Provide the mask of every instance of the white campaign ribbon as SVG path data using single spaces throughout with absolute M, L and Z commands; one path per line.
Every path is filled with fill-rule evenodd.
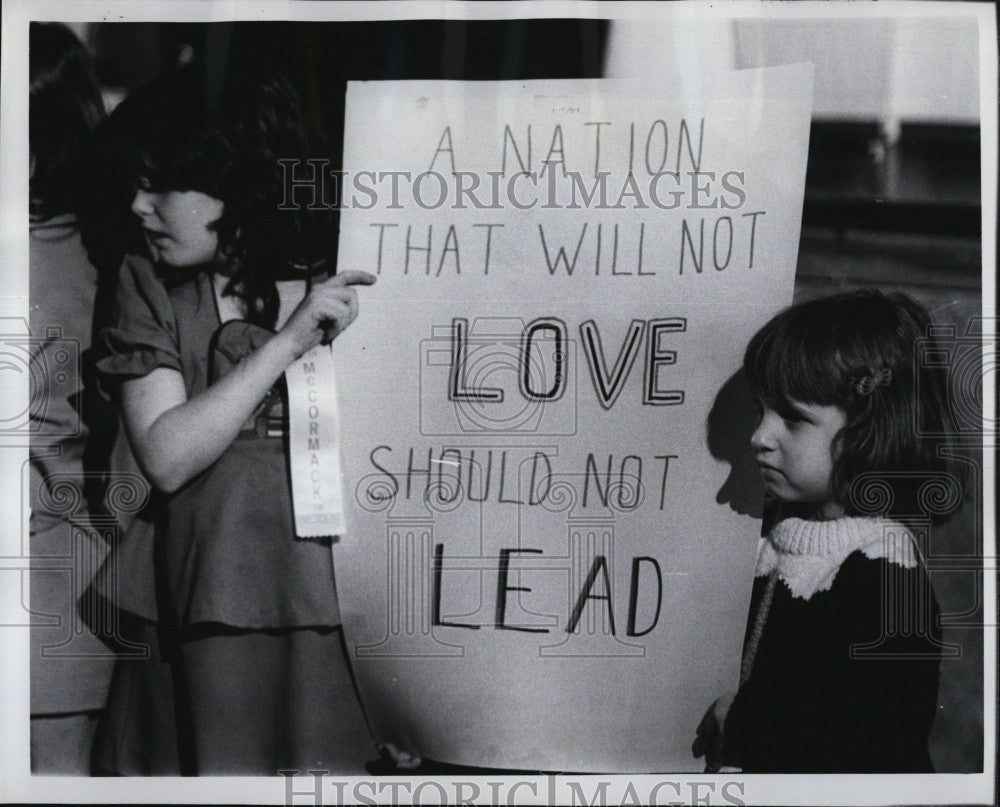
M 296 535 L 300 537 L 316 537 L 342 534 L 344 530 L 336 391 L 332 350 L 330 345 L 319 345 L 306 353 L 285 370 L 288 395 L 289 439 L 293 505 Z

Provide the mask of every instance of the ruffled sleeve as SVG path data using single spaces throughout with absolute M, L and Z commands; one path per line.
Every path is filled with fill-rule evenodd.
M 146 375 L 160 366 L 182 371 L 176 315 L 170 297 L 147 260 L 130 255 L 125 260 L 120 271 L 114 312 L 111 318 L 112 326 L 101 329 L 100 340 L 102 356 L 96 363 L 103 382 L 114 382 Z

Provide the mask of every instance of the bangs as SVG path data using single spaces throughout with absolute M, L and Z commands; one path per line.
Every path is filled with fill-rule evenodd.
M 157 192 L 176 191 L 199 191 L 220 199 L 224 185 L 222 161 L 207 159 L 203 151 L 187 150 L 176 150 L 172 153 L 158 152 L 150 147 L 137 146 L 134 152 L 123 164 L 125 179 L 135 189 Z
M 198 190 L 218 198 L 220 189 L 225 185 L 224 176 L 231 166 L 216 120 L 204 102 L 197 71 L 181 69 L 161 76 L 133 91 L 116 109 L 110 120 L 108 139 L 126 181 L 135 188 L 149 190 Z
M 844 399 L 844 378 L 847 370 L 827 323 L 809 315 L 806 305 L 787 310 L 773 319 L 752 338 L 745 353 L 744 367 L 752 392 L 763 404 L 784 416 L 794 414 L 793 402 L 821 405 L 837 405 Z

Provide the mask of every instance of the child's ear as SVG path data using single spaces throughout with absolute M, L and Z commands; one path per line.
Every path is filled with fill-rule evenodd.
M 834 436 L 831 442 L 831 456 L 835 463 L 839 461 L 843 454 L 844 444 L 848 427 L 850 423 L 849 419 L 837 432 Z

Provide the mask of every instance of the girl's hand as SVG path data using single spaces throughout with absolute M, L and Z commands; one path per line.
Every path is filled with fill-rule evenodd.
M 354 285 L 373 285 L 376 281 L 376 276 L 363 271 L 349 270 L 314 285 L 279 332 L 279 338 L 288 341 L 297 358 L 320 343 L 328 344 L 349 326 L 358 317 L 358 298 Z
M 145 376 L 127 380 L 122 384 L 123 410 L 129 439 L 143 470 L 158 489 L 171 494 L 217 460 L 236 437 L 243 424 L 291 362 L 325 339 L 330 340 L 342 331 L 358 316 L 358 301 L 353 285 L 372 285 L 377 278 L 365 272 L 348 271 L 315 286 L 295 310 L 279 333 L 237 364 L 234 369 L 207 389 L 188 400 L 183 374 L 173 368 L 159 367 Z
M 725 748 L 724 727 L 727 715 L 734 699 L 736 693 L 728 693 L 715 700 L 706 712 L 696 730 L 696 737 L 692 745 L 692 753 L 695 758 L 705 756 L 705 773 L 717 773 L 721 767 L 727 763 L 725 756 Z
M 392 743 L 384 743 L 379 749 L 383 757 L 389 761 L 395 766 L 396 770 L 403 771 L 413 771 L 420 767 L 423 761 L 421 757 L 415 754 L 411 754 Z

